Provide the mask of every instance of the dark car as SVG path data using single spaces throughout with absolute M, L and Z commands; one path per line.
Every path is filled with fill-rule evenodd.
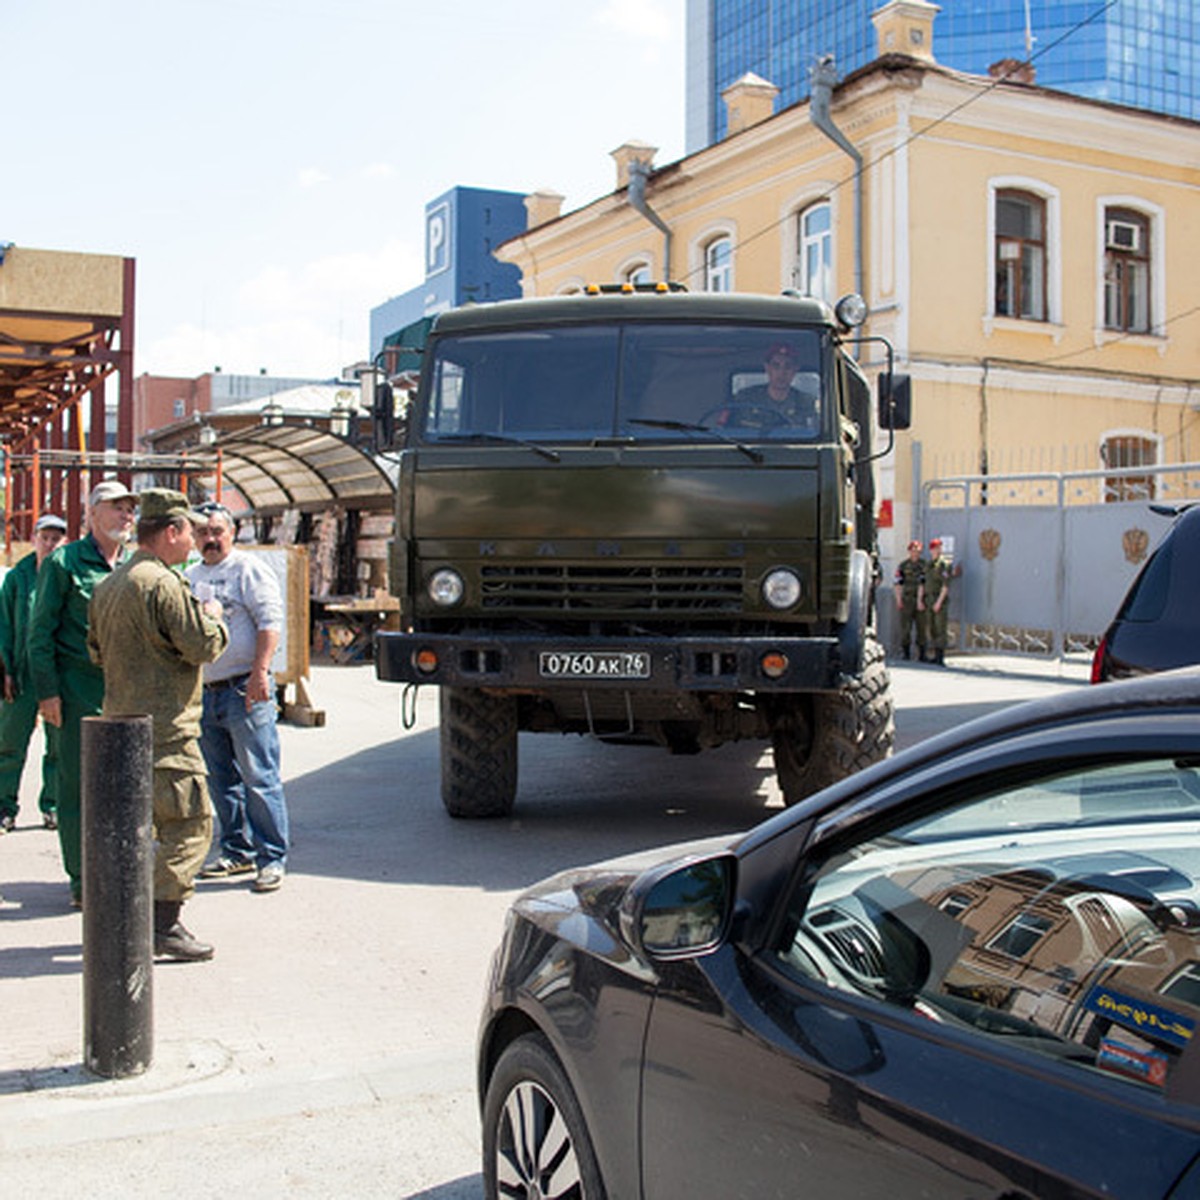
M 735 841 L 678 847 L 552 877 L 515 901 L 490 977 L 478 1055 L 487 1197 L 680 1200 L 813 1196 L 867 1198 L 1179 1197 L 1200 1195 L 1200 767 L 1200 669 L 1069 692 L 1008 710 L 922 743 L 783 812 Z
M 1172 526 L 1138 574 L 1095 653 L 1092 668 L 1092 683 L 1096 683 L 1200 663 L 1200 506 L 1190 506 L 1181 510 L 1152 507 L 1161 516 L 1175 516 Z

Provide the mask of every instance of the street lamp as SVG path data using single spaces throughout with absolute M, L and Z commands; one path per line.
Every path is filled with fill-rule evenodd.
M 335 395 L 335 402 L 330 414 L 330 432 L 339 438 L 345 438 L 349 435 L 352 410 L 353 393 L 348 389 L 339 389 Z
M 261 424 L 270 427 L 276 427 L 283 424 L 284 412 L 282 405 L 272 399 L 262 408 Z
M 199 428 L 198 435 L 199 444 L 204 447 L 211 447 L 217 441 L 218 433 L 216 429 L 207 423 L 202 423 Z

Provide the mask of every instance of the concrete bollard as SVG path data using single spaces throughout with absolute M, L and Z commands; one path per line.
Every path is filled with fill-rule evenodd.
M 84 718 L 82 725 L 83 993 L 84 1023 L 84 1063 L 87 1069 L 106 1078 L 122 1078 L 141 1074 L 150 1066 L 153 1050 L 152 1005 L 153 932 L 152 755 L 152 720 L 148 715 L 110 718 Z

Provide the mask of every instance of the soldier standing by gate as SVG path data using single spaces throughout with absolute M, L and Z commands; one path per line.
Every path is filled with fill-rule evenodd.
M 930 560 L 925 569 L 923 596 L 928 622 L 928 641 L 931 648 L 931 661 L 944 666 L 944 653 L 947 641 L 949 592 L 949 587 L 953 569 L 951 562 L 941 556 L 942 540 L 934 537 L 929 544 Z
M 903 659 L 910 659 L 910 637 L 915 630 L 918 662 L 924 659 L 926 637 L 922 595 L 926 565 L 921 557 L 922 543 L 914 539 L 908 543 L 908 558 L 899 564 L 894 574 L 894 589 L 900 625 L 900 648 Z

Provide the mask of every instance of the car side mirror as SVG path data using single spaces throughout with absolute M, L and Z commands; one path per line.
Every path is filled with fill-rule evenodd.
M 909 429 L 911 423 L 911 377 L 906 374 L 899 374 L 892 372 L 884 372 L 878 378 L 878 425 L 880 429 L 901 430 Z
M 736 860 L 731 854 L 673 866 L 665 871 L 659 867 L 637 880 L 628 893 L 621 914 L 622 929 L 628 941 L 646 956 L 665 961 L 694 957 L 712 952 L 721 944 L 729 927 L 733 909 Z

